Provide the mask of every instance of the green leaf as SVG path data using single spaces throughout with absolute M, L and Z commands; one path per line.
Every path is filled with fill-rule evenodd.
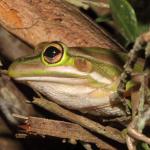
M 150 150 L 150 146 L 147 144 L 143 142 L 139 142 L 138 144 L 137 142 L 137 150 Z
M 130 4 L 129 4 L 127 0 L 110 0 L 109 3 L 110 3 L 110 7 L 112 11 L 112 15 L 114 19 L 114 20 L 118 26 L 121 33 L 124 37 L 126 40 L 126 41 L 128 44 L 135 41 L 136 37 L 139 35 L 138 26 L 136 15 L 134 10 Z
M 96 21 L 97 23 L 106 22 L 112 21 L 112 17 L 109 15 L 105 15 L 101 16 L 100 15 L 97 19 L 96 17 Z
M 141 34 L 150 30 L 150 24 L 146 23 L 148 24 L 144 23 L 138 22 L 139 30 L 140 34 Z

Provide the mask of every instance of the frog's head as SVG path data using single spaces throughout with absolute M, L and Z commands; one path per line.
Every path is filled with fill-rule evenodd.
M 108 86 L 120 75 L 121 71 L 121 67 L 119 66 L 116 57 L 120 58 L 112 51 L 99 48 L 69 48 L 61 42 L 44 42 L 37 46 L 35 54 L 32 56 L 18 59 L 11 64 L 8 70 L 8 74 L 16 80 L 26 81 L 33 87 L 45 95 L 54 99 L 59 103 L 70 108 L 77 109 L 99 105 L 103 103 L 108 103 L 110 93 L 112 93 L 112 89 Z
M 110 83 L 111 81 L 111 75 L 113 79 L 113 74 L 118 75 L 120 72 L 120 70 L 110 65 L 103 63 L 104 64 L 97 64 L 101 62 L 95 62 L 97 61 L 93 59 L 94 57 L 88 55 L 90 54 L 83 52 L 85 51 L 81 48 L 69 48 L 61 42 L 55 42 L 47 43 L 49 42 L 45 42 L 39 44 L 36 49 L 35 53 L 36 54 L 29 57 L 20 58 L 13 62 L 9 68 L 8 71 L 9 76 L 12 77 L 17 80 L 33 81 L 56 82 L 73 82 L 73 79 L 75 79 L 74 82 L 77 81 L 83 81 L 87 80 L 87 79 L 104 83 Z M 88 53 L 89 49 L 87 49 Z M 102 70 L 100 69 L 105 68 Z
M 69 71 L 72 67 L 69 66 L 73 66 L 73 59 L 67 55 L 67 48 L 63 43 L 59 42 L 54 42 L 50 43 L 46 42 L 42 42 L 44 43 L 41 43 L 36 47 L 35 54 L 32 55 L 32 56 L 20 58 L 13 62 L 9 68 L 8 71 L 9 76 L 10 76 L 17 80 L 37 80 L 35 81 L 44 80 L 48 80 L 48 77 L 63 77 L 64 74 L 69 74 L 73 71 Z

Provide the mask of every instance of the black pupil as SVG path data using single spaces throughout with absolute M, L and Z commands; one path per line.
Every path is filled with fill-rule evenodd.
M 60 52 L 60 50 L 53 46 L 48 47 L 45 51 L 44 54 L 44 56 L 45 56 L 49 58 L 53 58 L 59 54 Z

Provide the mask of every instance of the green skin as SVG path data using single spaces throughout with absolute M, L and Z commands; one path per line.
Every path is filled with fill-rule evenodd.
M 120 75 L 123 70 L 123 66 L 127 58 L 126 53 L 113 51 L 111 50 L 99 48 L 80 48 L 76 47 L 72 48 L 68 48 L 67 46 L 60 42 L 53 42 L 51 43 L 45 42 L 38 45 L 34 55 L 30 57 L 22 58 L 18 59 L 12 63 L 8 70 L 8 74 L 16 80 L 26 81 L 26 82 L 53 101 L 70 109 L 78 110 L 82 112 L 100 116 L 120 116 L 124 115 L 124 111 L 122 109 L 119 104 L 112 104 L 110 100 L 111 95 L 116 91 L 119 81 Z M 46 50 L 51 46 L 55 47 L 61 47 L 63 50 L 61 58 L 57 61 L 52 63 L 46 61 L 44 55 Z M 139 64 L 135 66 L 135 72 L 140 72 L 142 69 L 142 65 Z M 128 89 L 134 86 L 131 81 L 128 85 Z

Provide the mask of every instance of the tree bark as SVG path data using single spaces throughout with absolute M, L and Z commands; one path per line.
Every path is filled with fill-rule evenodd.
M 33 46 L 40 42 L 45 41 L 61 41 L 70 46 L 78 46 L 95 47 L 95 46 L 99 47 L 112 49 L 116 50 L 121 49 L 118 45 L 107 36 L 102 29 L 99 28 L 88 19 L 80 13 L 80 11 L 68 3 L 61 0 L 25 0 L 27 1 L 19 0 L 12 0 L 2 0 L 0 3 L 0 24 L 6 28 L 7 30 L 16 35 L 20 38 Z

